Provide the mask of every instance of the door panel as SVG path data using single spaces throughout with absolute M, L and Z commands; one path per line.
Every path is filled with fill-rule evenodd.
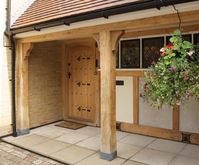
M 95 61 L 95 49 L 91 47 L 86 46 L 83 46 L 79 47 L 72 47 L 69 49 L 69 53 L 68 70 L 70 75 L 71 73 L 69 80 L 69 108 L 68 117 L 72 119 L 75 119 L 93 123 L 94 121 L 95 123 L 96 111 L 96 93 L 95 88 L 96 90 L 96 86 L 95 80 L 96 82 Z

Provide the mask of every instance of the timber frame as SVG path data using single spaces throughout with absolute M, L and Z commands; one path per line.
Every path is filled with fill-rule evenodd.
M 18 119 L 16 124 L 17 128 L 17 134 L 20 135 L 26 134 L 29 133 L 29 127 L 30 129 L 29 122 L 29 105 L 28 98 L 29 100 L 28 77 L 28 58 L 33 48 L 33 44 L 29 43 L 25 43 L 21 44 L 18 44 L 17 47 L 17 52 L 16 67 L 17 65 L 16 72 L 16 101 L 17 107 L 16 105 L 17 115 L 17 119 Z
M 24 134 L 29 132 L 29 116 L 28 93 L 28 57 L 31 51 L 33 43 L 58 40 L 81 39 L 79 38 L 93 37 L 97 42 L 100 54 L 100 92 L 101 134 L 101 159 L 111 160 L 115 158 L 117 154 L 116 137 L 116 91 L 115 84 L 116 76 L 128 76 L 133 77 L 134 87 L 132 88 L 137 89 L 133 91 L 134 124 L 124 123 L 121 124 L 121 130 L 135 133 L 181 141 L 182 139 L 182 132 L 179 131 L 179 114 L 178 107 L 174 107 L 173 112 L 173 129 L 171 130 L 139 125 L 139 115 L 138 108 L 139 110 L 138 100 L 139 94 L 138 90 L 139 85 L 139 78 L 143 76 L 143 71 L 116 71 L 115 56 L 116 45 L 120 37 L 123 35 L 123 37 L 134 36 L 134 37 L 152 34 L 170 33 L 178 27 L 178 18 L 177 14 L 166 14 L 168 15 L 157 16 L 153 17 L 115 23 L 113 23 L 88 27 L 42 35 L 19 39 L 17 39 L 16 64 L 16 82 L 17 114 L 17 129 L 19 135 Z M 199 10 L 180 13 L 182 24 L 182 32 L 195 31 L 199 30 Z M 199 143 L 199 134 L 191 134 L 191 142 L 195 143 Z

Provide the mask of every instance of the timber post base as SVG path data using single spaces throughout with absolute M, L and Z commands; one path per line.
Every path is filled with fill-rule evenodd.
M 116 158 L 117 156 L 117 151 L 113 151 L 115 152 L 109 153 L 100 152 L 100 158 L 106 160 L 110 161 Z
M 20 136 L 25 135 L 30 133 L 30 129 L 17 129 L 17 136 Z

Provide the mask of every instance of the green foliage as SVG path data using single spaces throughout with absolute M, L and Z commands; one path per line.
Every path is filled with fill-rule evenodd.
M 183 103 L 193 96 L 199 101 L 199 49 L 191 43 L 187 41 L 183 41 L 181 34 L 179 30 L 176 30 L 170 40 L 171 43 L 161 49 L 160 52 L 161 56 L 156 64 L 154 64 L 148 69 L 150 70 L 145 72 L 145 82 L 142 96 L 153 106 L 160 108 L 164 105 L 163 104 L 172 106 L 177 105 Z

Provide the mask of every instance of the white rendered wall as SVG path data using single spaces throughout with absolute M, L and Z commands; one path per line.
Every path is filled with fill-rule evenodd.
M 181 104 L 180 119 L 180 130 L 186 132 L 199 133 L 199 103 L 198 103 L 192 98 L 188 104 L 182 105 Z
M 150 106 L 150 104 L 143 100 L 144 99 L 140 97 L 139 100 L 139 124 L 144 125 L 156 127 L 163 128 L 172 129 L 172 112 L 170 108 L 168 107 L 164 107 L 161 109 L 156 109 Z M 142 80 L 141 78 L 139 83 L 140 85 L 139 90 L 141 94 L 143 83 L 143 79 Z
M 116 88 L 116 117 L 117 121 L 122 122 L 133 123 L 133 84 L 132 77 L 118 77 L 115 79 L 119 80 L 123 80 L 124 81 L 124 85 L 117 85 Z M 161 128 L 172 129 L 172 111 L 170 107 L 163 107 L 165 108 L 159 110 L 151 107 L 149 104 L 140 97 L 139 100 L 139 124 L 149 126 Z M 198 103 L 193 99 L 192 99 L 185 105 L 181 105 L 180 116 L 180 130 L 185 132 L 198 133 L 199 133 L 199 103 Z M 143 79 L 140 79 L 140 92 L 143 85 Z
M 133 122 L 133 81 L 132 77 L 118 77 L 115 79 L 119 80 L 123 80 L 124 81 L 124 85 L 117 85 L 116 88 L 116 120 L 120 122 L 134 123 Z M 142 125 L 152 126 L 155 127 L 171 129 L 172 127 L 172 112 L 170 108 L 166 107 L 160 110 L 156 110 L 150 106 L 147 102 L 144 102 L 142 98 L 139 98 L 139 123 Z M 141 83 L 142 85 L 142 80 L 140 80 L 140 85 Z
M 124 85 L 116 85 L 116 119 L 118 122 L 122 122 L 133 123 L 133 85 L 132 77 L 118 77 L 115 79 L 124 81 Z

